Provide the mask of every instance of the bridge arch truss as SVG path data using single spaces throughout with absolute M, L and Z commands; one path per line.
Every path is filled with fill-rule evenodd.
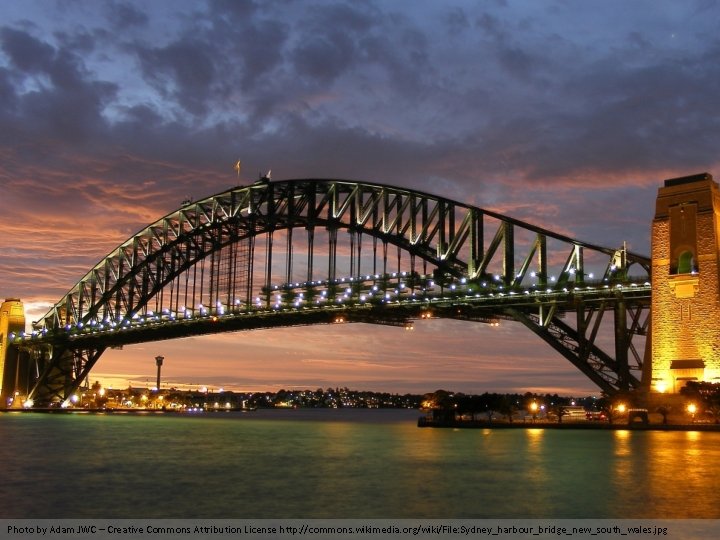
M 607 393 L 637 388 L 643 361 L 631 338 L 647 333 L 650 260 L 642 255 L 582 242 L 506 216 L 438 196 L 386 185 L 345 180 L 306 179 L 271 182 L 265 180 L 232 189 L 195 202 L 189 202 L 133 235 L 95 265 L 35 325 L 32 334 L 16 340 L 33 358 L 30 395 L 38 404 L 66 400 L 74 393 L 107 347 L 222 331 L 343 321 L 403 325 L 424 314 L 485 322 L 504 318 L 519 321 L 555 348 Z M 596 340 L 604 312 L 613 311 L 615 346 L 611 354 L 604 352 Z

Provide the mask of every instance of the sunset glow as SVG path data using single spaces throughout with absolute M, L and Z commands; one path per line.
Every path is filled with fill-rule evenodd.
M 0 2 L 0 299 L 21 298 L 29 328 L 94 265 L 133 234 L 180 207 L 184 200 L 197 200 L 254 181 L 271 169 L 273 178 L 349 178 L 394 185 L 439 195 L 498 212 L 586 242 L 648 254 L 656 194 L 664 179 L 704 171 L 720 176 L 716 104 L 719 75 L 716 7 L 702 2 L 494 2 L 421 2 L 411 8 L 402 3 L 159 1 Z M 442 388 L 463 392 L 510 391 L 588 395 L 598 391 L 591 381 L 519 323 L 483 324 L 436 319 L 429 313 L 405 328 L 358 324 L 332 324 L 300 328 L 249 331 L 134 345 L 105 352 L 90 376 L 108 387 L 155 385 L 155 356 L 164 356 L 163 383 L 169 386 L 268 390 L 338 386 L 397 392 L 427 392 Z M 657 381 L 658 392 L 668 390 L 667 381 Z

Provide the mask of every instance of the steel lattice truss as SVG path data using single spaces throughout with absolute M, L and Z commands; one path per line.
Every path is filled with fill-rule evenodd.
M 37 382 L 32 392 L 37 402 L 64 400 L 75 391 L 106 347 L 220 331 L 347 321 L 401 325 L 432 311 L 433 316 L 485 321 L 506 318 L 517 319 L 543 338 L 607 392 L 638 387 L 642 361 L 632 345 L 632 336 L 645 333 L 649 298 L 649 258 L 628 252 L 585 243 L 499 214 L 440 197 L 384 185 L 343 180 L 313 180 L 261 181 L 186 204 L 135 234 L 92 268 L 35 326 L 34 334 L 18 341 L 33 352 Z M 601 319 L 604 310 L 614 311 L 616 345 L 612 355 L 603 353 L 594 343 L 599 328 L 590 319 Z M 578 313 L 575 329 L 562 320 L 567 312 Z M 629 328 L 623 311 L 633 313 Z

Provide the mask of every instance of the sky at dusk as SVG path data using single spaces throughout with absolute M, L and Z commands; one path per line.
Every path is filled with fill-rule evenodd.
M 132 234 L 179 207 L 184 198 L 204 198 L 239 184 L 233 164 L 242 159 L 242 183 L 250 183 L 269 169 L 273 178 L 346 178 L 389 184 L 441 195 L 514 217 L 587 242 L 649 254 L 649 236 L 656 194 L 664 179 L 706 171 L 720 176 L 720 4 L 714 1 L 536 0 L 327 2 L 321 1 L 190 1 L 0 0 L 0 298 L 21 297 L 29 321 L 38 319 L 94 265 Z M 583 395 L 598 392 L 589 380 L 528 330 L 510 322 L 497 327 L 453 321 L 418 321 L 413 332 L 362 324 L 254 331 L 144 344 L 106 352 L 90 375 L 120 386 L 154 379 L 156 354 L 165 355 L 164 376 L 167 383 L 257 389 L 336 387 L 421 393 L 441 388 L 463 392 L 532 391 Z

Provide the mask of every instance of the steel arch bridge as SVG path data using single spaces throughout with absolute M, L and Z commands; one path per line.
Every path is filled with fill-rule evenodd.
M 644 360 L 633 338 L 648 332 L 650 296 L 650 258 L 630 252 L 586 243 L 503 215 L 438 196 L 382 184 L 345 180 L 311 179 L 272 181 L 265 177 L 252 185 L 239 186 L 196 202 L 185 201 L 181 207 L 136 233 L 96 264 L 36 323 L 31 334 L 14 336 L 12 343 L 28 358 L 27 387 L 30 402 L 42 407 L 70 399 L 107 347 L 220 332 L 303 325 L 358 322 L 408 326 L 416 318 L 443 317 L 494 324 L 501 319 L 519 321 L 555 349 L 608 394 L 639 388 Z

